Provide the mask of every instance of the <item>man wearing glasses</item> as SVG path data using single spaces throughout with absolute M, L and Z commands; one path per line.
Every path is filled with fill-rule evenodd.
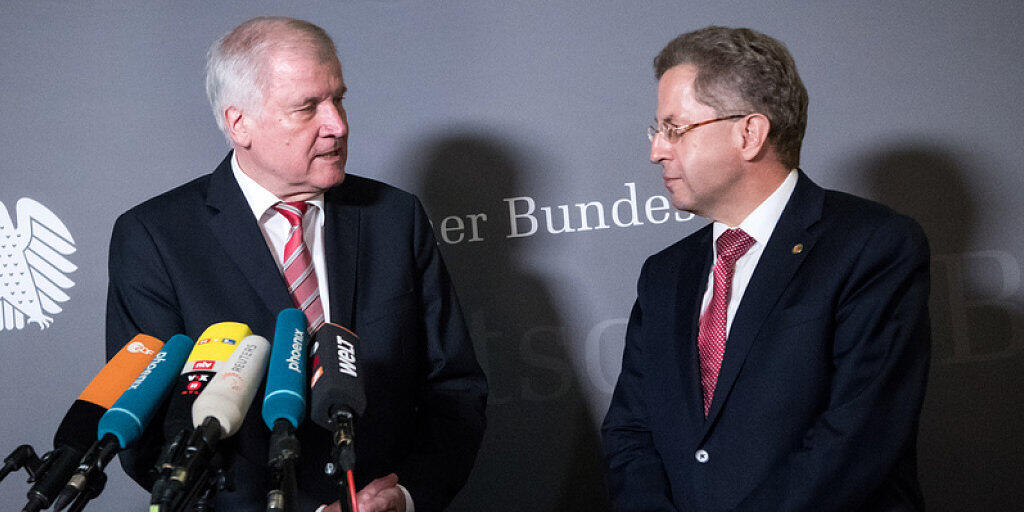
M 928 368 L 930 334 L 928 313 L 929 257 L 927 241 L 918 223 L 879 204 L 817 186 L 798 168 L 809 100 L 790 54 L 780 42 L 750 29 L 708 27 L 676 37 L 653 62 L 659 80 L 656 125 L 649 128 L 652 163 L 659 164 L 674 207 L 711 219 L 713 223 L 651 257 L 644 263 L 626 337 L 622 369 L 602 430 L 612 496 L 618 510 L 885 511 L 922 510 L 923 504 L 916 473 L 916 435 Z

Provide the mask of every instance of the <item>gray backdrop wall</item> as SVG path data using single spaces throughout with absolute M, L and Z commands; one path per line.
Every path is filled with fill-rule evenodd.
M 802 166 L 818 183 L 879 200 L 920 220 L 932 241 L 934 357 L 920 435 L 920 474 L 931 510 L 1019 510 L 1024 499 L 1021 477 L 1024 460 L 1024 294 L 1020 264 L 1024 258 L 1021 102 L 1024 5 L 1017 1 L 820 2 L 476 1 L 339 1 L 312 3 L 149 2 L 4 2 L 0 11 L 0 200 L 12 217 L 23 196 L 38 201 L 62 221 L 73 239 L 71 286 L 49 290 L 59 311 L 45 331 L 31 323 L 20 329 L 11 311 L 0 332 L 0 452 L 24 443 L 46 448 L 65 409 L 102 365 L 107 246 L 114 217 L 136 203 L 211 170 L 227 152 L 201 89 L 205 50 L 216 37 L 253 15 L 282 14 L 308 19 L 325 27 L 339 45 L 349 94 L 350 170 L 419 193 L 435 224 L 491 384 L 490 425 L 474 474 L 451 510 L 607 510 L 597 432 L 619 370 L 625 324 L 643 258 L 704 225 L 703 219 L 668 215 L 657 167 L 648 164 L 645 128 L 654 114 L 656 85 L 650 63 L 657 51 L 676 34 L 710 24 L 753 27 L 784 40 L 795 56 L 812 100 Z M 93 510 L 143 510 L 147 497 L 117 469 Z M 0 484 L 0 509 L 21 506 L 27 489 L 22 472 Z M 585 221 L 577 204 L 590 203 Z

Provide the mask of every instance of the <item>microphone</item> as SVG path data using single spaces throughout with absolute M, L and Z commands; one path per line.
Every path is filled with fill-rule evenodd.
M 262 408 L 262 419 L 272 431 L 277 420 L 286 420 L 296 429 L 304 419 L 306 411 L 306 366 L 307 342 L 306 317 L 300 309 L 290 308 L 281 311 L 277 317 L 274 340 L 267 373 L 267 383 Z
M 191 430 L 191 419 L 189 412 L 195 400 L 213 377 L 235 350 L 239 341 L 253 333 L 247 325 L 234 322 L 219 322 L 211 325 L 199 336 L 174 385 L 164 425 L 165 438 L 169 439 L 182 430 Z
M 22 511 L 35 512 L 49 507 L 52 502 L 71 476 L 83 455 L 94 440 L 95 430 L 100 418 L 150 362 L 163 344 L 160 340 L 140 333 L 114 355 L 81 393 L 65 415 L 54 436 L 54 450 L 44 455 L 34 474 L 35 482 L 27 494 L 28 501 Z M 31 457 L 23 457 L 31 465 Z
M 115 454 L 131 445 L 138 439 L 151 420 L 158 406 L 162 403 L 194 344 L 192 339 L 179 333 L 171 338 L 99 420 L 97 428 L 97 440 L 83 458 L 53 505 L 58 512 L 75 500 L 83 505 L 101 493 L 107 477 L 103 471 Z
M 243 339 L 218 373 L 210 381 L 203 392 L 195 399 L 192 408 L 192 421 L 195 429 L 184 449 L 184 462 L 175 468 L 161 496 L 153 496 L 159 501 L 156 510 L 179 510 L 182 504 L 190 504 L 210 487 L 212 470 L 210 463 L 219 441 L 235 434 L 243 422 L 265 373 L 270 346 L 266 339 L 257 335 L 250 335 Z
M 306 408 L 307 322 L 303 312 L 295 307 L 281 310 L 277 317 L 274 339 L 267 374 L 267 382 L 262 407 L 262 418 L 272 433 L 269 446 L 268 466 L 272 469 L 271 488 L 267 496 L 267 512 L 278 512 L 286 510 L 297 510 L 297 504 L 293 501 L 296 495 L 294 465 L 300 455 L 300 444 L 294 432 L 305 418 Z
M 353 473 L 355 464 L 354 439 L 354 422 L 364 412 L 366 404 L 365 393 L 357 366 L 356 345 L 358 338 L 353 332 L 337 324 L 327 323 L 322 325 L 315 335 L 312 352 L 313 356 L 310 398 L 310 418 L 318 425 L 333 432 L 332 439 L 333 443 L 332 452 L 334 463 L 324 468 L 328 475 L 333 476 L 340 470 L 338 478 L 341 497 L 339 501 L 343 511 L 358 511 Z
M 156 468 L 158 475 L 153 487 L 152 495 L 153 499 L 152 504 L 156 505 L 171 477 L 171 472 L 181 464 L 181 458 L 185 455 L 184 448 L 192 430 L 191 410 L 196 399 L 236 349 L 239 341 L 252 334 L 250 328 L 245 324 L 233 322 L 219 322 L 211 325 L 201 333 L 196 342 L 173 386 L 164 421 L 164 437 L 170 441 L 165 444 L 159 461 Z
M 343 416 L 357 417 L 365 411 L 366 399 L 362 381 L 358 371 L 355 345 L 359 337 L 344 327 L 331 323 L 326 323 L 316 333 L 311 354 L 313 357 L 310 390 L 310 417 L 317 424 L 324 428 L 331 430 L 337 427 L 339 418 Z
M 220 371 L 211 381 L 204 392 L 197 398 L 192 408 L 193 426 L 199 430 L 214 420 L 222 438 L 230 437 L 238 431 L 255 397 L 256 392 L 266 372 L 270 343 L 260 335 L 250 335 L 243 339 L 226 363 L 224 370 Z

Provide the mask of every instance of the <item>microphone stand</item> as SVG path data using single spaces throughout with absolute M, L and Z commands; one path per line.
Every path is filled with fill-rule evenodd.
M 295 473 L 295 463 L 300 455 L 300 444 L 295 435 L 293 426 L 285 417 L 275 420 L 270 442 L 269 457 L 268 464 L 272 471 L 271 481 L 273 485 L 267 496 L 267 512 L 298 512 L 297 493 L 297 485 Z
M 197 494 L 209 486 L 211 477 L 209 464 L 222 433 L 219 421 L 213 417 L 208 417 L 199 428 L 195 429 L 184 446 L 177 446 L 183 436 L 179 434 L 168 448 L 167 457 L 169 461 L 161 465 L 161 477 L 154 485 L 150 511 L 155 512 L 171 512 L 182 510 L 182 505 L 196 499 Z
M 170 443 L 166 444 L 162 452 L 160 459 L 155 467 L 156 477 L 151 494 L 150 510 L 158 512 L 162 511 L 161 501 L 169 484 L 171 476 L 182 457 L 184 452 L 188 434 L 187 430 L 182 429 L 172 439 Z
M 337 478 L 339 490 L 339 504 L 342 512 L 358 512 L 358 506 L 354 484 L 353 472 L 355 463 L 353 414 L 349 411 L 339 408 L 331 412 L 331 422 L 334 426 L 334 431 L 332 435 L 332 463 L 325 468 L 325 472 L 330 476 Z
M 99 441 L 92 446 L 82 459 L 78 467 L 56 499 L 53 505 L 55 511 L 59 512 L 72 502 L 77 502 L 80 498 L 84 498 L 81 508 L 90 500 L 96 497 L 103 491 L 107 478 L 103 471 L 120 448 L 120 444 L 116 435 L 108 433 Z
M 37 470 L 35 477 L 29 481 L 36 481 L 28 493 L 28 502 L 22 510 L 26 512 L 36 512 L 48 508 L 66 483 L 63 479 L 68 478 L 73 472 L 82 456 L 82 451 L 68 446 L 60 446 L 42 457 L 43 462 Z
M 4 460 L 4 464 L 0 471 L 0 482 L 12 472 L 16 471 L 24 467 L 28 473 L 31 481 L 37 478 L 38 471 L 43 462 L 36 454 L 31 445 L 25 444 L 19 446 L 8 455 Z
M 68 512 L 81 512 L 90 501 L 98 496 L 104 490 L 107 477 L 105 473 L 101 471 L 88 479 L 84 488 L 81 493 L 76 496 L 68 509 Z
M 216 454 L 209 467 L 202 469 L 200 475 L 189 490 L 180 507 L 172 510 L 176 512 L 214 512 L 213 499 L 217 491 L 231 487 L 220 459 L 220 454 Z

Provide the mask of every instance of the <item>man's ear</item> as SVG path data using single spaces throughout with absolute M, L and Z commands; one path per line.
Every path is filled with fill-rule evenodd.
M 224 110 L 224 120 L 229 136 L 234 143 L 236 147 L 248 149 L 250 147 L 252 138 L 249 128 L 249 119 L 245 112 L 234 106 L 230 106 Z
M 736 135 L 741 155 L 744 160 L 751 161 L 757 159 L 767 148 L 767 140 L 771 125 L 769 119 L 762 114 L 754 113 L 742 119 L 737 122 L 737 131 Z

